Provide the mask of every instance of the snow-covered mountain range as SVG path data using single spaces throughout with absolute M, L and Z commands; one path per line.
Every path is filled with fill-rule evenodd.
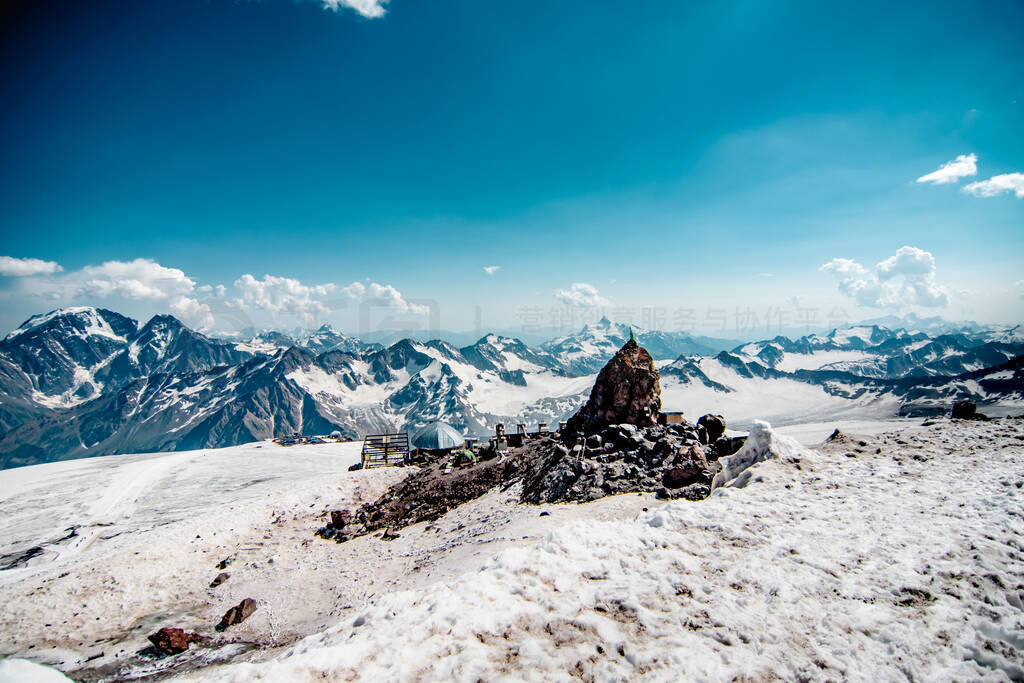
M 534 348 L 512 338 L 490 334 L 461 349 L 442 341 L 402 340 L 384 347 L 344 335 L 327 326 L 301 334 L 263 332 L 243 339 L 212 338 L 192 330 L 171 316 L 159 315 L 144 324 L 105 309 L 72 308 L 33 317 L 0 341 L 0 467 L 104 454 L 220 447 L 299 432 L 310 434 L 338 431 L 352 437 L 384 430 L 411 428 L 440 418 L 471 434 L 488 434 L 496 422 L 555 423 L 573 413 L 588 394 L 596 373 L 628 338 L 631 328 L 604 320 Z M 1013 408 L 1024 404 L 1024 335 L 1019 328 L 969 329 L 935 335 L 873 325 L 846 328 L 793 340 L 781 337 L 722 350 L 714 341 L 678 333 L 638 330 L 635 335 L 661 366 L 664 410 L 725 413 L 735 425 L 763 416 L 781 423 L 836 416 L 922 414 L 944 410 L 957 397 Z

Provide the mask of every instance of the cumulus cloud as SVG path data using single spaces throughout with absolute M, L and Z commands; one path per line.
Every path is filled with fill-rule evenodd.
M 173 313 L 186 324 L 195 329 L 208 329 L 213 327 L 214 323 L 214 318 L 210 306 L 200 302 L 195 299 L 186 297 L 179 297 L 171 302 L 170 307 Z
M 974 153 L 966 155 L 960 155 L 953 160 L 945 163 L 937 170 L 918 178 L 916 183 L 948 184 L 958 182 L 961 177 L 977 175 L 977 157 Z
M 987 180 L 974 182 L 964 186 L 963 191 L 978 197 L 993 197 L 1010 191 L 1018 198 L 1024 198 L 1024 173 L 1010 173 L 993 176 Z
M 319 314 L 326 313 L 330 310 L 319 298 L 328 295 L 337 289 L 336 284 L 306 285 L 295 279 L 267 274 L 259 281 L 252 274 L 244 274 L 233 283 L 240 296 L 232 301 L 228 302 L 230 306 L 241 309 L 265 311 L 274 314 L 287 314 L 300 319 L 311 325 Z
M 389 0 L 323 0 L 324 7 L 336 11 L 342 8 L 352 9 L 367 18 L 379 18 L 385 16 L 385 6 Z
M 109 261 L 65 273 L 58 264 L 37 259 L 12 259 L 0 256 L 0 266 L 5 274 L 19 275 L 14 288 L 19 296 L 43 298 L 60 305 L 82 302 L 95 304 L 97 300 L 114 298 L 127 301 L 153 304 L 170 311 L 192 327 L 201 328 L 212 328 L 214 320 L 210 307 L 198 301 L 193 295 L 212 292 L 210 287 L 200 287 L 180 269 L 166 267 L 151 259 L 140 258 L 129 261 Z
M 150 259 L 139 258 L 132 261 L 109 261 L 99 265 L 86 267 L 65 273 L 58 267 L 49 272 L 44 271 L 29 275 L 24 275 L 17 280 L 17 290 L 21 295 L 41 297 L 52 301 L 120 297 L 124 299 L 138 301 L 168 301 L 181 296 L 191 295 L 196 287 L 195 282 L 179 269 L 165 267 Z
M 820 267 L 821 271 L 832 274 L 841 279 L 845 278 L 862 276 L 868 272 L 864 267 L 850 259 L 842 258 L 835 258 Z
M 493 275 L 502 267 L 495 265 L 483 267 L 484 272 L 488 275 Z
M 35 258 L 19 258 L 7 256 L 0 256 L 0 275 L 10 277 L 22 277 L 36 275 L 48 275 L 63 271 L 63 269 L 58 263 L 51 261 L 47 261 Z
M 180 269 L 165 267 L 150 259 L 139 258 L 132 261 L 109 261 L 97 266 L 89 266 L 68 275 L 78 295 L 101 297 L 120 296 L 127 299 L 140 300 L 163 300 L 192 293 L 195 288 L 195 282 Z
M 598 291 L 594 286 L 587 283 L 572 283 L 569 289 L 559 289 L 555 291 L 554 297 L 559 301 L 569 306 L 581 308 L 592 308 L 610 305 L 609 301 L 600 296 Z
M 429 312 L 429 308 L 424 305 L 409 303 L 395 287 L 371 282 L 368 286 L 356 281 L 343 288 L 342 292 L 354 300 L 374 303 L 404 313 L 425 314 Z
M 836 258 L 823 265 L 818 269 L 837 277 L 839 291 L 863 306 L 878 308 L 901 308 L 909 306 L 932 307 L 943 307 L 949 304 L 949 291 L 935 282 L 935 260 L 932 254 L 915 247 L 903 246 L 892 256 L 878 263 L 871 271 L 850 259 Z

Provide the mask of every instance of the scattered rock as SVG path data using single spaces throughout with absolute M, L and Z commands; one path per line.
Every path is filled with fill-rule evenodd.
M 232 563 L 234 559 L 234 556 L 229 556 L 229 557 L 222 559 L 216 566 L 217 569 L 224 569 Z
M 226 581 L 230 576 L 230 574 L 226 572 L 221 572 L 214 578 L 209 587 L 214 588 L 220 585 Z
M 174 655 L 188 650 L 191 643 L 195 642 L 199 642 L 202 638 L 199 634 L 187 632 L 180 628 L 164 627 L 147 638 L 160 653 L 167 655 Z
M 400 537 L 399 533 L 389 528 L 385 530 L 381 537 L 381 539 L 385 541 L 389 541 L 394 540 Z
M 257 610 L 258 606 L 257 601 L 251 598 L 246 598 L 237 605 L 229 609 L 223 616 L 221 620 L 215 628 L 219 633 L 231 626 L 243 622 L 248 618 Z

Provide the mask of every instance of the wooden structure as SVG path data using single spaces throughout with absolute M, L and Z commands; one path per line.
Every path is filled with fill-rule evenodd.
M 361 461 L 363 469 L 376 467 L 402 464 L 408 461 L 410 454 L 409 434 L 405 432 L 373 435 L 367 435 L 364 439 L 361 456 Z

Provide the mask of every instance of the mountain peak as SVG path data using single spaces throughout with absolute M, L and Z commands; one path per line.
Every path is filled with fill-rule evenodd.
M 10 341 L 28 332 L 52 325 L 58 326 L 63 322 L 85 336 L 95 335 L 113 338 L 124 342 L 127 335 L 138 329 L 138 322 L 109 310 L 87 306 L 59 308 L 44 314 L 32 316 L 16 329 L 8 334 L 3 341 Z

